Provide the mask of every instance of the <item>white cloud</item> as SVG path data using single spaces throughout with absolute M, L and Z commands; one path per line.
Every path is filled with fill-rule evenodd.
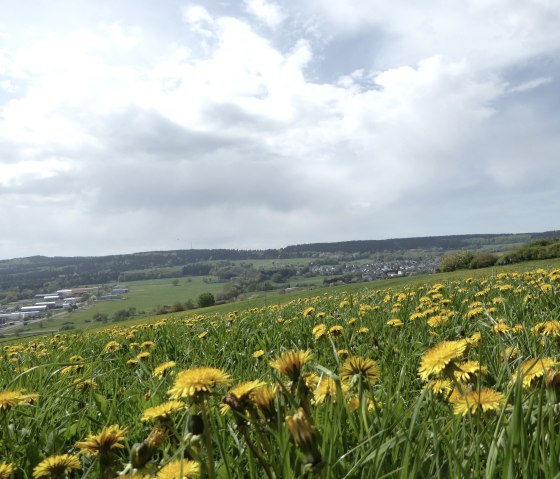
M 276 28 L 285 20 L 285 16 L 276 4 L 265 0 L 245 0 L 246 10 L 257 18 L 271 28 Z

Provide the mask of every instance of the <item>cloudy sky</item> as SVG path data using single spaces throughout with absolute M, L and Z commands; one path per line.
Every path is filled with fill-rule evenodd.
M 560 4 L 555 0 L 392 0 L 283 0 L 203 0 L 197 3 L 177 0 L 53 0 L 48 2 L 0 0 L 0 258 L 107 254 L 190 248 L 265 248 L 312 242 L 472 233 L 530 232 L 560 229 Z

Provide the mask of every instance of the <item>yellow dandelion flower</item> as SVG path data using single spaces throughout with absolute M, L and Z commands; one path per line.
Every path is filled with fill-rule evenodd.
M 197 337 L 200 339 L 204 339 L 208 334 L 208 332 L 206 331 L 199 333 Z
M 17 405 L 21 402 L 20 400 L 22 393 L 21 391 L 0 391 L 0 411 L 7 411 Z
M 465 416 L 469 413 L 474 414 L 480 410 L 483 412 L 500 410 L 505 405 L 506 401 L 505 395 L 498 391 L 488 388 L 483 388 L 479 390 L 475 390 L 462 394 L 453 395 L 450 399 L 453 409 L 454 415 L 461 415 Z
M 164 421 L 168 419 L 172 415 L 180 411 L 184 410 L 186 406 L 183 402 L 176 400 L 172 400 L 156 406 L 145 409 L 140 421 L 149 421 L 153 422 Z
M 309 362 L 313 357 L 313 353 L 309 350 L 301 351 L 303 350 L 293 350 L 289 351 L 286 351 L 269 363 L 271 367 L 277 370 L 280 374 L 288 376 L 293 382 L 297 381 L 305 364 Z
M 252 353 L 252 357 L 256 359 L 260 359 L 261 357 L 265 355 L 265 351 L 261 349 L 257 350 Z
M 137 359 L 131 359 L 127 361 L 127 365 L 131 366 L 132 367 L 136 366 L 139 362 Z
M 512 383 L 515 383 L 520 377 L 522 382 L 523 387 L 529 387 L 534 380 L 543 377 L 549 369 L 555 368 L 558 364 L 558 361 L 550 357 L 544 357 L 539 359 L 529 359 L 521 364 L 512 379 Z
M 473 346 L 474 347 L 478 345 L 482 337 L 480 332 L 475 332 L 474 334 L 469 337 L 465 339 L 465 340 L 469 346 Z
M 499 334 L 504 334 L 510 331 L 512 329 L 511 328 L 508 324 L 503 321 L 498 321 L 497 323 L 493 325 L 493 331 Z
M 560 336 L 560 321 L 554 320 L 539 323 L 532 328 L 532 331 L 536 333 L 541 333 L 546 336 Z
M 136 358 L 140 361 L 146 360 L 150 355 L 150 353 L 146 351 L 143 351 L 139 353 Z
M 104 352 L 108 353 L 111 352 L 117 351 L 121 349 L 121 344 L 116 341 L 112 340 L 107 343 L 104 348 Z
M 83 454 L 92 455 L 104 455 L 110 452 L 111 449 L 116 448 L 124 448 L 124 446 L 121 442 L 128 430 L 127 428 L 122 428 L 118 425 L 112 425 L 103 428 L 101 432 L 95 435 L 91 434 L 83 441 L 78 441 L 75 445 Z
M 346 307 L 350 305 L 350 302 L 348 300 L 344 300 L 339 303 L 339 308 L 341 309 Z
M 73 355 L 69 358 L 71 362 L 83 362 L 84 360 L 82 356 L 78 355 Z
M 177 459 L 162 467 L 156 476 L 159 479 L 188 479 L 198 477 L 200 473 L 200 465 L 195 461 L 184 459 Z
M 386 324 L 393 327 L 401 327 L 404 325 L 403 321 L 397 318 L 393 318 L 393 319 L 388 320 Z
M 337 350 L 337 356 L 341 358 L 347 357 L 349 355 L 349 351 L 346 349 L 341 349 Z
M 264 382 L 257 380 L 242 383 L 231 389 L 224 398 L 221 411 L 224 414 L 230 409 L 240 412 L 246 411 L 252 403 L 251 401 L 251 397 L 257 390 L 266 386 Z
M 187 397 L 196 398 L 202 395 L 213 393 L 216 387 L 221 386 L 228 386 L 231 382 L 231 376 L 218 368 L 206 367 L 199 367 L 186 370 L 179 372 L 172 387 L 167 393 L 173 399 L 178 399 Z
M 470 319 L 481 315 L 484 314 L 484 308 L 482 307 L 476 307 L 467 311 L 467 318 Z
M 303 315 L 304 317 L 308 317 L 312 315 L 315 311 L 315 308 L 313 307 L 309 307 L 304 310 Z
M 369 328 L 365 327 L 360 327 L 357 331 L 358 334 L 365 334 L 369 332 Z
M 256 389 L 250 397 L 254 404 L 263 414 L 266 419 L 270 420 L 275 417 L 276 417 L 275 400 L 277 393 L 277 389 L 274 387 L 265 386 L 260 388 Z
M 474 361 L 470 360 L 472 361 L 467 361 L 456 364 L 456 368 L 453 372 L 454 376 L 458 382 L 467 382 L 473 378 L 475 374 L 480 374 L 484 375 L 488 373 L 488 369 L 487 366 L 482 366 L 478 361 Z
M 141 343 L 140 348 L 145 349 L 149 349 L 154 347 L 155 346 L 155 342 L 151 341 L 145 341 Z
M 80 379 L 78 378 L 73 381 L 77 390 L 84 392 L 84 391 L 93 390 L 97 388 L 97 383 L 92 379 Z
M 337 394 L 337 390 L 336 381 L 332 377 L 328 376 L 323 376 L 319 381 L 316 388 L 313 392 L 314 396 L 314 403 L 319 404 L 323 403 L 329 397 L 334 404 L 336 402 Z M 341 384 L 341 390 L 344 397 L 349 387 L 345 384 Z
M 507 360 L 514 359 L 520 356 L 521 355 L 521 351 L 519 348 L 515 347 L 506 347 L 503 352 L 503 353 L 499 354 L 502 360 Z
M 325 334 L 326 330 L 326 328 L 325 324 L 322 324 L 322 323 L 315 326 L 314 327 L 312 331 L 313 336 L 315 340 L 319 339 L 321 337 Z
M 371 359 L 358 356 L 353 356 L 346 359 L 341 369 L 341 374 L 340 376 L 343 381 L 355 381 L 359 378 L 368 383 L 375 384 L 378 380 L 380 376 L 380 369 L 377 363 Z
M 176 365 L 176 362 L 172 361 L 168 361 L 158 365 L 152 372 L 152 376 L 156 378 L 161 379 L 167 375 Z
M 448 323 L 449 319 L 447 316 L 441 315 L 435 315 L 431 317 L 430 317 L 427 322 L 428 325 L 433 328 L 437 327 L 442 326 Z
M 451 381 L 447 379 L 440 379 L 438 380 L 434 380 L 430 381 L 426 384 L 425 388 L 431 390 L 434 394 L 444 395 L 448 394 L 453 390 L 453 386 Z
M 423 380 L 427 380 L 430 376 L 434 376 L 439 374 L 454 360 L 462 356 L 465 351 L 467 345 L 466 341 L 459 340 L 457 341 L 443 341 L 437 344 L 425 353 L 421 359 L 419 371 L 419 375 Z
M 14 469 L 13 465 L 5 462 L 1 462 L 3 463 L 0 463 L 0 479 L 10 479 L 14 470 Z
M 33 471 L 33 476 L 35 479 L 43 477 L 47 477 L 58 478 L 74 470 L 81 469 L 81 463 L 77 457 L 69 454 L 63 454 L 61 455 L 55 455 L 47 457 L 36 466 Z
M 0 412 L 7 411 L 11 409 L 15 406 L 22 404 L 28 404 L 34 401 L 38 398 L 38 394 L 26 394 L 20 390 L 13 391 L 7 390 L 9 391 L 0 391 Z
M 338 325 L 335 325 L 328 329 L 328 336 L 332 338 L 336 338 L 342 336 L 344 331 L 342 326 Z

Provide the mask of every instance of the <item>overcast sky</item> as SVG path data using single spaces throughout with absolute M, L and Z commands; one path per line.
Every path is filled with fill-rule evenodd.
M 184 2 L 177 0 L 0 0 L 0 259 L 42 254 L 50 256 L 96 255 L 190 248 L 221 248 L 258 249 L 313 242 L 473 233 L 532 232 L 560 229 L 560 3 L 556 0 L 287 0 L 275 3 L 265 0 Z

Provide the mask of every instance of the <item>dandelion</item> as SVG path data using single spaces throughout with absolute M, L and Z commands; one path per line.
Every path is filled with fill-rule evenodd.
M 185 405 L 183 402 L 176 400 L 172 400 L 156 406 L 145 409 L 140 421 L 161 422 L 169 419 L 172 415 L 185 409 Z
M 318 444 L 318 436 L 315 428 L 310 422 L 305 412 L 301 407 L 291 416 L 286 416 L 285 421 L 288 428 L 296 444 L 305 455 L 305 462 L 313 467 L 321 465 L 322 459 Z
M 127 365 L 131 367 L 132 367 L 136 366 L 139 362 L 138 359 L 131 359 L 127 361 Z
M 397 318 L 393 318 L 393 319 L 388 320 L 386 324 L 393 327 L 401 327 L 404 325 L 403 321 Z
M 478 361 L 464 361 L 466 362 L 457 363 L 456 368 L 453 372 L 455 379 L 460 382 L 467 382 L 472 379 L 474 375 L 478 373 L 484 375 L 488 373 L 488 369 L 486 366 L 482 366 Z
M 121 344 L 116 341 L 112 340 L 107 343 L 104 348 L 104 352 L 107 353 L 113 352 L 117 351 L 121 349 Z
M 265 386 L 260 388 L 256 389 L 250 397 L 254 404 L 262 413 L 267 421 L 269 421 L 276 417 L 275 400 L 277 393 L 277 389 Z
M 195 461 L 187 459 L 177 459 L 162 467 L 156 476 L 159 479 L 188 479 L 198 477 L 200 473 L 200 465 Z
M 75 445 L 83 453 L 89 455 L 105 455 L 115 448 L 124 448 L 124 446 L 121 442 L 128 430 L 127 428 L 123 429 L 118 425 L 112 425 L 103 428 L 101 432 L 96 435 L 91 434 L 83 441 L 78 441 Z
M 304 310 L 303 315 L 304 317 L 308 317 L 312 315 L 315 311 L 315 308 L 313 307 L 309 307 Z
M 337 388 L 336 381 L 331 377 L 327 376 L 323 376 L 319 381 L 319 382 L 313 393 L 314 395 L 314 400 L 315 404 L 320 404 L 324 402 L 327 398 L 331 398 L 332 402 L 335 403 L 337 395 Z M 341 391 L 344 396 L 348 390 L 348 386 L 344 384 L 341 384 Z
M 150 353 L 146 351 L 142 351 L 137 355 L 137 359 L 140 361 L 146 360 L 150 355 Z
M 222 401 L 222 406 L 221 411 L 224 415 L 228 410 L 232 409 L 238 412 L 243 412 L 249 408 L 252 404 L 250 397 L 260 388 L 267 386 L 264 382 L 257 380 L 242 383 L 236 386 L 229 391 Z
M 540 359 L 530 359 L 522 363 L 512 379 L 512 383 L 514 383 L 521 378 L 523 387 L 529 387 L 534 380 L 542 377 L 546 374 L 547 370 L 554 368 L 558 365 L 558 361 L 549 357 L 545 357 Z
M 208 334 L 208 332 L 206 331 L 199 333 L 197 337 L 200 339 L 204 339 Z
M 365 327 L 360 327 L 357 331 L 358 334 L 365 334 L 369 332 L 369 328 Z
M 13 465 L 5 462 L 1 462 L 3 463 L 0 463 L 0 479 L 10 479 L 14 470 Z
M 343 335 L 343 327 L 339 325 L 335 325 L 330 328 L 329 327 L 328 333 L 329 337 L 334 338 L 335 338 L 339 337 Z
M 201 367 L 186 370 L 179 372 L 172 387 L 167 393 L 173 399 L 178 399 L 187 397 L 197 399 L 206 394 L 212 394 L 217 386 L 225 386 L 231 384 L 231 377 L 226 373 L 220 369 L 209 367 Z
M 155 342 L 151 341 L 145 341 L 141 343 L 140 348 L 145 349 L 149 349 L 154 347 L 155 346 Z
M 309 350 L 302 351 L 300 350 L 292 350 L 290 351 L 286 351 L 269 363 L 271 367 L 277 370 L 281 374 L 289 377 L 292 381 L 296 382 L 298 379 L 305 364 L 313 358 L 313 353 Z
M 504 334 L 510 331 L 512 329 L 511 328 L 508 324 L 503 321 L 498 321 L 497 323 L 493 325 L 493 331 L 499 334 Z
M 158 379 L 163 379 L 168 373 L 169 375 L 170 370 L 176 366 L 176 362 L 172 361 L 169 361 L 162 363 L 157 366 L 153 369 L 152 376 Z
M 13 391 L 7 390 L 9 391 L 0 391 L 0 412 L 7 412 L 15 406 L 22 404 L 28 404 L 34 401 L 38 398 L 38 394 L 26 394 L 20 390 Z
M 453 409 L 454 415 L 461 415 L 466 416 L 469 412 L 474 415 L 479 409 L 483 412 L 492 411 L 496 411 L 500 409 L 505 405 L 506 399 L 504 394 L 489 388 L 481 388 L 483 389 L 470 391 L 465 394 L 459 394 L 453 395 L 450 399 Z
M 428 325 L 433 328 L 438 327 L 444 325 L 448 323 L 449 319 L 447 316 L 441 315 L 434 315 L 427 321 Z
M 43 477 L 58 478 L 64 477 L 64 475 L 74 470 L 81 469 L 81 463 L 77 457 L 69 454 L 64 454 L 60 455 L 55 455 L 47 457 L 36 466 L 33 471 L 33 476 L 35 479 Z
M 349 351 L 346 349 L 340 349 L 338 350 L 337 351 L 337 355 L 339 358 L 343 358 L 348 356 L 349 355 Z
M 265 355 L 265 351 L 261 349 L 257 350 L 252 353 L 252 357 L 256 359 L 260 359 L 261 357 Z
M 341 379 L 344 381 L 354 381 L 360 377 L 365 382 L 371 384 L 375 384 L 379 378 L 380 374 L 380 369 L 377 363 L 371 359 L 358 356 L 354 356 L 346 359 L 341 369 Z
M 419 375 L 423 380 L 427 380 L 431 376 L 438 375 L 450 364 L 464 353 L 467 345 L 466 341 L 443 341 L 437 344 L 425 353 L 421 359 L 419 371 Z
M 84 392 L 89 390 L 93 390 L 97 388 L 97 383 L 92 379 L 80 379 L 78 378 L 73 381 L 77 390 Z
M 552 320 L 540 323 L 539 323 L 532 328 L 532 331 L 536 333 L 541 333 L 546 336 L 560 336 L 560 321 Z
M 431 390 L 433 393 L 441 395 L 449 394 L 453 389 L 452 382 L 447 379 L 440 379 L 436 380 L 429 381 L 424 388 Z
M 325 334 L 326 330 L 326 328 L 325 324 L 322 324 L 322 323 L 315 326 L 312 331 L 313 336 L 315 340 L 319 339 L 321 337 Z

